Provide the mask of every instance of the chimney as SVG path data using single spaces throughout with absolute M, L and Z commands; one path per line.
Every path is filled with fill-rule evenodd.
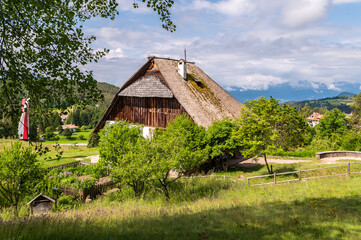
M 186 61 L 182 59 L 178 61 L 178 73 L 182 76 L 184 80 L 187 80 L 187 74 Z

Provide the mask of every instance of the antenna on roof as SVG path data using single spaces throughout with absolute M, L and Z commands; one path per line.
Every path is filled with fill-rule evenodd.
M 184 59 L 186 63 L 186 47 L 184 50 Z

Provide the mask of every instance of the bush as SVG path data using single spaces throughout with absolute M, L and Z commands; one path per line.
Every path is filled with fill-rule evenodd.
M 99 136 L 97 133 L 91 133 L 89 136 L 88 143 L 87 147 L 89 148 L 93 148 L 98 146 L 99 144 L 100 137 Z
M 84 135 L 79 135 L 79 139 L 82 140 L 86 139 L 85 138 Z
M 340 142 L 340 144 L 343 150 L 354 151 L 361 151 L 361 134 L 353 131 L 349 131 Z
M 45 139 L 48 140 L 53 140 L 55 136 L 54 131 L 52 127 L 47 127 L 45 130 Z
M 63 131 L 63 135 L 68 139 L 71 139 L 72 134 L 73 134 L 72 130 L 71 130 L 67 128 Z
M 81 132 L 84 132 L 87 128 L 87 126 L 83 125 L 80 129 Z
M 57 200 L 57 206 L 59 210 L 64 209 L 70 209 L 74 207 L 74 206 L 78 204 L 74 197 L 65 195 L 61 195 Z
M 326 138 L 321 138 L 317 136 L 315 137 L 314 137 L 310 145 L 305 148 L 306 151 L 322 152 L 323 151 L 333 151 L 338 150 L 337 141 Z
M 57 127 L 59 128 L 56 130 L 58 130 L 58 134 L 62 134 L 63 130 L 62 126 L 61 125 Z
M 315 155 L 316 151 L 305 150 L 295 151 L 289 151 L 277 150 L 269 153 L 271 154 L 269 155 L 278 156 L 283 156 L 300 157 L 315 157 Z

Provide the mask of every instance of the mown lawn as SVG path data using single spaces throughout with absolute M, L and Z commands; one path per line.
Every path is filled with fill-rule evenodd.
M 58 135 L 59 134 L 55 135 L 59 137 L 59 140 L 57 141 L 44 141 L 44 143 L 48 143 L 53 144 L 57 143 L 62 144 L 70 144 L 83 143 L 87 143 L 88 141 L 89 136 L 93 130 L 94 129 L 86 129 L 88 130 L 80 131 L 73 133 L 70 139 L 68 139 L 64 136 L 60 134 Z M 83 139 L 80 139 L 80 136 L 83 136 Z
M 206 179 L 190 180 L 186 183 L 177 183 L 171 190 L 172 201 L 168 203 L 164 200 L 161 195 L 151 194 L 140 199 L 125 197 L 125 193 L 114 193 L 108 196 L 90 203 L 84 204 L 77 209 L 54 213 L 47 216 L 32 217 L 15 220 L 0 220 L 0 235 L 4 239 L 361 239 L 361 199 L 359 187 L 361 183 L 361 177 L 339 177 L 334 179 L 312 180 L 307 182 L 260 187 L 250 187 L 244 184 L 239 185 L 233 182 Z
M 268 165 L 272 166 L 274 172 L 279 173 L 292 172 L 302 170 L 318 169 L 318 170 L 303 172 L 301 174 L 301 178 L 308 178 L 318 176 L 322 176 L 340 174 L 347 174 L 347 163 L 360 163 L 360 161 L 351 160 L 343 159 L 338 161 L 334 164 L 322 164 L 322 162 L 315 157 L 311 162 L 288 163 L 284 164 L 275 163 L 271 163 Z M 246 178 L 256 176 L 265 175 L 269 174 L 265 165 L 256 165 L 252 167 L 243 167 L 231 168 L 226 172 L 219 172 L 215 174 L 219 175 L 223 175 L 241 178 Z M 262 183 L 273 182 L 274 180 L 273 176 L 269 176 L 271 177 L 252 179 L 250 180 L 250 184 L 258 184 Z M 292 173 L 294 174 L 282 175 L 276 177 L 277 181 L 282 181 L 287 180 L 298 179 L 298 173 Z M 350 167 L 351 172 L 361 172 L 361 164 L 354 164 Z M 323 169 L 321 168 L 330 167 L 332 166 L 339 166 L 339 167 Z M 287 157 L 282 159 L 287 160 Z
M 54 147 L 55 144 L 48 142 L 42 142 L 40 143 L 33 143 L 30 145 L 34 148 L 42 146 L 43 151 L 47 147 L 50 151 L 45 154 L 39 156 L 38 158 L 40 162 L 44 167 L 48 167 L 67 163 L 76 161 L 81 159 L 85 161 L 90 161 L 86 157 L 99 154 L 98 148 L 89 148 L 85 145 L 76 146 L 72 144 L 64 146 L 65 145 L 60 145 L 59 148 Z M 13 142 L 20 140 L 14 139 L 0 139 L 0 154 L 4 148 L 9 148 Z M 24 147 L 28 146 L 28 142 L 22 142 Z M 56 156 L 61 153 L 59 152 L 63 152 L 59 160 Z

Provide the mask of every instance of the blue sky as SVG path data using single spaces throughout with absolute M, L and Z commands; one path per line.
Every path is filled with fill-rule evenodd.
M 132 9 L 133 1 L 119 0 L 119 14 L 114 21 L 99 19 L 92 20 L 85 25 L 85 33 L 97 36 L 97 41 L 93 44 L 93 48 L 110 48 L 109 55 L 96 64 L 89 64 L 86 69 L 93 70 L 97 80 L 120 86 L 146 61 L 147 56 L 154 55 L 165 57 L 182 58 L 184 49 L 187 48 L 187 60 L 193 61 L 222 86 L 231 92 L 253 90 L 266 91 L 271 88 L 287 85 L 295 89 L 306 89 L 340 91 L 352 89 L 355 94 L 361 90 L 361 0 L 221 0 L 217 1 L 197 0 L 180 0 L 172 7 L 172 20 L 177 26 L 177 30 L 174 34 L 163 30 L 158 15 L 139 3 L 140 8 Z

